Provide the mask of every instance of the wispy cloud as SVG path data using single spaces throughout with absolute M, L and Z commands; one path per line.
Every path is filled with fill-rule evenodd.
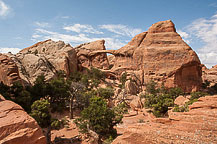
M 32 40 L 36 42 L 39 41 L 47 39 L 51 39 L 55 41 L 61 40 L 67 43 L 69 43 L 73 46 L 79 45 L 83 43 L 90 42 L 103 39 L 106 41 L 105 45 L 107 49 L 117 49 L 125 45 L 126 43 L 125 44 L 122 40 L 110 37 L 91 37 L 85 34 L 81 34 L 73 35 L 66 34 L 50 31 L 43 29 L 36 29 L 35 33 L 32 36 Z
M 1 48 L 0 46 L 0 53 L 6 53 L 10 52 L 14 54 L 18 53 L 21 49 L 17 48 Z
M 201 40 L 204 44 L 204 46 L 199 49 L 198 50 L 198 54 L 202 62 L 203 63 L 210 67 L 217 64 L 217 14 L 215 15 L 214 15 L 208 19 L 202 18 L 196 20 L 191 24 L 188 27 L 188 31 L 190 32 L 191 36 L 195 37 Z
M 133 28 L 131 28 L 125 25 L 120 24 L 116 25 L 112 24 L 105 24 L 107 25 L 102 25 L 98 26 L 102 29 L 105 29 L 109 31 L 117 34 L 120 35 L 132 37 L 136 35 L 137 34 L 141 33 L 142 31 L 141 29 Z
M 61 16 L 62 19 L 69 19 L 71 17 L 69 16 Z
M 94 26 L 86 24 L 80 24 L 76 23 L 78 24 L 69 25 L 62 27 L 61 31 L 57 32 L 56 30 L 49 30 L 46 28 L 40 27 L 36 29 L 35 28 L 35 32 L 32 36 L 32 40 L 35 42 L 40 41 L 47 39 L 51 39 L 55 41 L 61 40 L 71 44 L 73 46 L 79 45 L 83 43 L 90 42 L 97 40 L 101 40 L 104 39 L 105 41 L 105 45 L 107 49 L 119 49 L 130 41 L 132 37 L 141 32 L 141 29 L 134 29 L 124 25 L 105 25 Z M 112 27 L 113 30 L 106 28 L 112 28 L 109 26 L 113 26 Z M 73 32 L 74 33 L 69 33 L 69 32 Z M 111 32 L 113 33 L 111 35 L 110 31 Z
M 189 41 L 190 35 L 186 32 L 181 30 L 177 30 L 177 32 L 182 38 L 186 43 L 190 44 L 190 39 Z
M 99 34 L 103 34 L 103 32 L 101 32 L 95 29 L 90 25 L 75 24 L 71 26 L 67 26 L 63 27 L 64 30 L 71 31 L 78 33 L 86 33 Z
M 35 25 L 42 28 L 50 27 L 50 24 L 46 22 L 35 22 Z
M 9 6 L 2 0 L 0 0 L 0 17 L 4 17 L 7 16 L 10 10 Z

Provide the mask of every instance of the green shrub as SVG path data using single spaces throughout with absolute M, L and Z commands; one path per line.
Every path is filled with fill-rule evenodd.
M 121 83 L 120 88 L 124 88 L 125 84 L 125 83 L 127 80 L 127 72 L 125 72 L 121 75 L 120 80 Z
M 159 93 L 159 89 L 157 87 L 157 83 L 152 80 L 150 82 L 146 84 L 146 92 L 149 94 L 157 95 L 155 94 Z
M 157 117 L 161 117 L 165 115 L 167 113 L 168 109 L 168 107 L 170 107 L 174 106 L 174 101 L 176 97 L 183 94 L 182 90 L 179 88 L 172 88 L 168 90 L 163 86 L 160 87 L 162 88 L 157 88 L 156 84 L 154 81 L 150 81 L 146 86 L 146 94 L 141 97 L 144 97 L 145 99 L 145 104 L 144 104 L 146 108 L 152 108 L 153 110 L 152 109 L 153 114 Z
M 40 126 L 40 127 L 45 128 L 49 126 L 50 126 L 51 122 L 51 116 L 49 112 L 50 102 L 49 104 L 48 100 L 38 100 L 34 102 L 31 107 L 31 111 L 30 115 L 37 121 Z
M 52 129 L 56 129 L 59 130 L 62 126 L 61 120 L 60 122 L 58 119 L 52 119 L 51 122 L 51 127 Z
M 192 91 L 190 100 L 199 99 L 197 98 L 203 97 L 209 94 L 202 92 L 193 92 Z
M 94 96 L 96 97 L 91 98 L 90 101 L 90 105 L 81 112 L 81 117 L 77 119 L 74 121 L 75 123 L 79 128 L 81 133 L 87 133 L 88 131 L 88 126 L 89 124 L 89 128 L 97 133 L 101 137 L 109 138 L 111 135 L 113 139 L 114 138 L 115 138 L 117 134 L 117 132 L 114 128 L 115 125 L 121 122 L 122 117 L 117 117 L 117 115 L 114 110 L 109 108 L 107 105 L 106 101 L 103 98 Z
M 178 107 L 180 106 L 175 106 L 173 110 L 173 112 L 187 112 L 188 110 L 188 105 L 186 103 L 184 106 Z
M 103 99 L 108 99 L 112 97 L 113 95 L 114 97 L 114 90 L 111 88 L 99 88 L 97 91 L 100 97 L 105 98 Z

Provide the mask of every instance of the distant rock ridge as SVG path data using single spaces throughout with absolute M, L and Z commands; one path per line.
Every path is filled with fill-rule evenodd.
M 46 144 L 46 139 L 44 135 L 43 134 L 42 130 L 39 126 L 36 121 L 25 112 L 22 107 L 9 100 L 5 100 L 3 96 L 0 95 L 0 143 L 3 144 Z
M 33 83 L 38 75 L 44 74 L 47 80 L 52 79 L 55 75 L 56 71 L 61 70 L 65 71 L 68 76 L 77 70 L 81 71 L 85 68 L 95 67 L 117 75 L 115 76 L 120 77 L 123 72 L 128 72 L 133 73 L 140 81 L 143 87 L 151 80 L 157 81 L 159 85 L 163 83 L 167 87 L 181 87 L 186 92 L 196 91 L 199 90 L 202 83 L 202 73 L 200 60 L 197 55 L 182 39 L 176 31 L 174 24 L 170 19 L 166 21 L 161 21 L 154 24 L 145 32 L 136 35 L 128 44 L 117 50 L 106 50 L 104 43 L 104 40 L 100 40 L 88 43 L 82 44 L 74 48 L 69 45 L 61 41 L 55 42 L 51 40 L 47 40 L 42 42 L 39 42 L 32 46 L 24 49 L 15 55 L 9 55 L 15 62 L 19 69 L 20 77 L 27 83 Z M 107 55 L 108 53 L 114 55 L 111 62 L 111 55 L 110 58 L 111 64 L 109 63 Z

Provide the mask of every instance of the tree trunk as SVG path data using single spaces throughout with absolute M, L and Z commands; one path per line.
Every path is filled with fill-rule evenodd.
M 71 97 L 70 100 L 70 119 L 73 119 L 73 97 Z
M 46 137 L 47 141 L 47 144 L 51 144 L 51 126 L 48 126 L 47 131 Z

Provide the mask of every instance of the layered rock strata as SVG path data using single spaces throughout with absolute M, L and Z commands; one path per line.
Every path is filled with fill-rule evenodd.
M 125 117 L 123 120 L 123 124 L 119 125 L 117 129 L 120 135 L 114 140 L 112 144 L 145 144 L 174 143 L 178 144 L 189 143 L 193 144 L 200 143 L 206 144 L 211 143 L 217 143 L 217 96 L 208 96 L 199 98 L 198 102 L 193 103 L 190 107 L 190 112 L 175 112 L 169 111 L 169 118 L 156 118 L 146 112 L 143 113 L 134 117 Z

